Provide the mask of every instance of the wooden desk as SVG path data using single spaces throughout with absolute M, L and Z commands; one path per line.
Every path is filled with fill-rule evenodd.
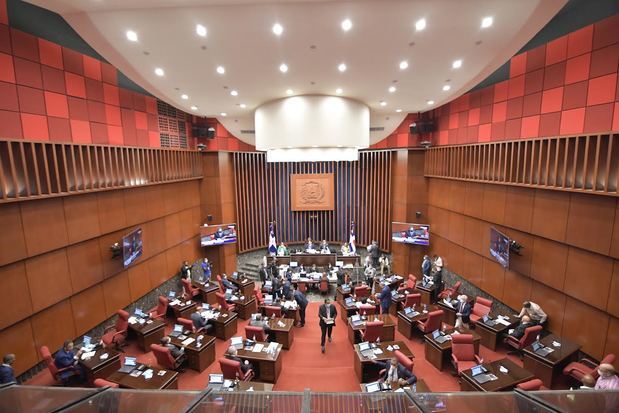
M 398 288 L 403 281 L 403 277 L 394 275 L 386 278 L 381 276 L 374 277 L 373 284 L 374 291 L 377 293 L 381 292 L 385 285 L 389 286 L 391 290 Z
M 488 363 L 482 365 L 491 373 L 497 376 L 497 380 L 489 381 L 483 384 L 479 384 L 471 375 L 471 369 L 464 370 L 461 375 L 461 391 L 479 391 L 486 392 L 508 390 L 512 389 L 518 384 L 533 379 L 535 376 L 527 370 L 517 365 L 507 358 Z M 507 373 L 501 373 L 498 366 L 503 366 L 508 369 Z
M 421 295 L 421 303 L 429 305 L 435 301 L 435 295 L 437 288 L 434 284 L 430 286 L 424 286 L 420 281 L 416 286 L 416 288 L 419 292 Z
M 194 287 L 199 289 L 202 297 L 202 301 L 211 305 L 217 304 L 216 294 L 219 290 L 219 287 L 216 282 L 210 282 L 207 284 L 202 284 L 194 282 Z
M 235 308 L 234 312 L 238 313 L 238 317 L 244 320 L 249 319 L 251 315 L 257 312 L 257 303 L 255 297 L 252 295 L 246 296 L 242 299 L 236 300 L 231 302 L 235 304 Z
M 135 336 L 141 350 L 145 352 L 150 352 L 150 344 L 160 344 L 160 339 L 164 336 L 165 322 L 159 319 L 154 320 L 149 320 L 143 324 L 136 323 L 132 324 L 129 324 L 129 334 Z
M 340 306 L 340 312 L 339 310 L 340 317 L 345 324 L 348 324 L 348 318 L 358 313 L 359 309 L 354 302 L 352 305 L 348 305 L 343 301 L 339 302 Z M 368 302 L 366 303 L 375 306 L 375 311 L 377 314 L 380 312 L 380 308 L 379 303 L 374 303 Z
M 201 372 L 205 370 L 208 366 L 214 362 L 215 358 L 215 337 L 201 334 L 202 333 L 190 333 L 186 338 L 190 337 L 196 339 L 194 342 L 185 347 L 185 352 L 187 359 L 187 363 L 190 368 L 196 371 Z M 181 338 L 171 337 L 171 343 L 179 347 L 183 346 Z M 203 336 L 200 347 L 197 347 L 197 337 L 201 335 Z
M 242 278 L 237 280 L 229 276 L 229 281 L 236 285 L 240 294 L 246 297 L 252 297 L 255 286 L 255 282 L 253 280 L 246 278 Z
M 190 319 L 190 314 L 196 311 L 196 303 L 190 300 L 183 300 L 178 304 L 174 305 L 170 304 L 168 306 L 169 311 L 171 311 L 176 319 L 181 318 Z
M 575 343 L 554 335 L 550 334 L 540 340 L 542 344 L 555 350 L 544 357 L 533 352 L 532 345 L 523 349 L 524 357 L 523 362 L 524 368 L 530 371 L 543 382 L 546 387 L 551 388 L 555 385 L 559 378 L 563 378 L 562 370 L 569 362 L 577 360 L 579 348 L 581 347 Z M 553 341 L 561 343 L 560 347 L 554 347 Z
M 281 308 L 282 314 L 284 318 L 292 319 L 296 323 L 301 319 L 299 314 L 300 310 L 298 306 L 294 308 L 290 307 L 291 308 L 286 309 L 282 306 L 282 302 L 278 300 L 271 304 L 271 306 L 276 306 Z M 266 305 L 262 304 L 257 311 L 264 315 L 265 315 L 266 311 L 265 309 Z
M 508 330 L 518 325 L 519 321 L 514 315 L 506 316 L 505 320 L 510 322 L 508 326 L 496 322 L 494 326 L 489 326 L 484 323 L 482 318 L 475 324 L 477 333 L 481 336 L 481 344 L 486 347 L 494 351 L 497 347 L 501 335 L 506 334 Z M 498 313 L 490 313 L 489 317 L 493 319 L 497 318 Z
M 94 385 L 94 380 L 98 378 L 106 378 L 121 367 L 120 358 L 120 353 L 112 349 L 98 348 L 96 352 L 90 359 L 84 360 L 79 359 L 79 363 L 85 371 L 87 380 L 90 385 Z M 104 354 L 108 354 L 107 359 L 101 361 L 100 357 Z
M 452 343 L 450 339 L 442 343 L 437 342 L 433 337 L 432 333 L 424 335 L 424 342 L 425 358 L 431 364 L 439 370 L 442 371 L 445 365 L 449 365 L 451 358 L 451 353 Z M 479 354 L 480 336 L 473 330 L 462 327 L 457 331 L 462 334 L 471 334 L 473 338 L 474 349 L 476 354 Z M 452 327 L 445 330 L 445 334 L 452 334 L 456 329 Z
M 271 329 L 271 334 L 274 334 L 275 342 L 282 344 L 283 349 L 290 349 L 294 340 L 294 332 L 293 328 L 295 323 L 294 319 L 287 318 L 283 318 L 268 319 L 269 328 Z M 279 326 L 278 323 L 280 320 L 285 326 Z
M 389 309 L 389 314 L 395 317 L 397 317 L 397 312 L 402 309 L 406 298 L 405 294 L 399 294 L 396 296 L 392 296 L 391 303 Z
M 312 254 L 302 253 L 298 254 L 294 253 L 290 255 L 272 257 L 274 256 L 267 256 L 268 263 L 272 264 L 273 258 L 277 258 L 277 265 L 289 265 L 292 260 L 305 267 L 311 266 L 315 263 L 317 267 L 328 267 L 329 263 L 334 267 L 337 261 L 343 261 L 344 266 L 349 265 L 356 266 L 360 264 L 360 255 L 354 255 L 346 256 L 332 253 L 330 254 Z
M 223 340 L 227 340 L 231 338 L 237 331 L 237 325 L 238 315 L 234 312 L 221 312 L 219 317 L 212 319 L 213 323 L 215 327 L 215 337 Z
M 371 315 L 367 316 L 366 322 L 371 321 L 375 321 L 380 320 L 384 322 L 383 329 L 381 336 L 381 341 L 393 341 L 395 334 L 395 323 L 391 317 L 387 314 L 383 315 Z M 352 326 L 349 319 L 348 326 L 348 336 L 351 344 L 355 344 L 361 342 L 361 336 L 360 331 L 365 329 L 367 323 L 362 323 L 356 326 Z
M 254 351 L 244 349 L 238 350 L 238 356 L 244 360 L 248 360 L 254 367 L 256 375 L 255 378 L 258 380 L 265 381 L 271 383 L 276 383 L 282 368 L 282 359 L 281 355 L 282 345 L 279 343 L 274 357 L 268 355 L 265 351 L 259 352 L 252 352 Z M 268 347 L 269 343 L 259 343 L 264 345 L 264 350 Z
M 372 359 L 364 357 L 359 350 L 359 344 L 354 344 L 354 370 L 360 382 L 365 383 L 375 381 L 378 379 L 378 374 L 381 369 L 380 367 L 372 363 Z M 376 356 L 375 361 L 385 361 L 394 357 L 393 348 L 390 352 L 387 347 L 395 345 L 399 346 L 399 349 L 404 355 L 412 360 L 415 356 L 413 354 L 403 341 L 381 341 L 380 344 L 372 343 L 374 347 L 382 349 L 383 353 Z
M 438 308 L 444 311 L 443 322 L 450 325 L 455 325 L 456 320 L 456 316 L 457 310 L 450 306 L 446 304 L 441 300 L 440 300 L 435 304 L 439 307 Z
M 153 368 L 153 377 L 148 380 L 144 379 L 142 375 L 133 378 L 129 373 L 122 373 L 117 371 L 111 374 L 106 380 L 119 384 L 119 386 L 123 388 L 145 390 L 177 389 L 178 389 L 178 385 L 177 378 L 180 373 L 170 370 L 165 370 L 165 374 L 161 376 L 157 375 L 160 369 L 156 368 Z
M 400 311 L 397 313 L 398 321 L 398 331 L 402 334 L 409 339 L 411 339 L 415 333 L 417 324 L 417 322 L 428 318 L 428 313 L 438 309 L 437 305 L 428 305 L 426 311 L 427 312 L 419 311 L 423 309 L 423 305 L 417 308 L 418 314 L 412 317 L 407 316 L 404 311 Z
M 336 301 L 341 302 L 343 302 L 347 297 L 351 296 L 352 292 L 350 291 L 353 289 L 348 289 L 346 293 L 341 286 L 338 286 L 336 290 Z
M 274 386 L 273 384 L 268 383 L 264 383 L 253 381 L 239 381 L 233 388 L 233 390 L 228 389 L 230 388 L 223 387 L 223 384 L 215 384 L 209 383 L 207 387 L 216 392 L 227 392 L 231 391 L 238 392 L 248 391 L 250 388 L 254 391 L 271 392 Z
M 415 384 L 416 392 L 419 393 L 430 393 L 431 391 L 429 387 L 423 379 L 418 378 Z M 359 385 L 362 392 L 367 392 L 367 383 L 363 383 Z M 413 386 L 407 386 L 409 385 L 401 387 L 405 389 L 413 391 Z

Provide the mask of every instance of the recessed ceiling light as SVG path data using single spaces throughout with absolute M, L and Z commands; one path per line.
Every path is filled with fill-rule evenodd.
M 338 70 L 341 72 L 343 72 L 347 70 L 347 67 L 345 63 L 342 63 L 338 65 Z
M 489 16 L 482 18 L 481 27 L 482 29 L 485 28 L 492 26 L 493 22 L 493 17 Z
M 449 85 L 444 85 L 442 88 L 443 91 L 449 91 L 451 88 L 451 86 Z
M 409 65 L 407 61 L 405 60 L 400 62 L 399 67 L 402 71 L 403 70 L 407 69 Z
M 216 69 L 217 73 L 220 74 L 224 74 L 225 72 L 225 68 L 222 66 L 218 66 Z
M 206 37 L 207 33 L 207 31 L 206 27 L 200 24 L 197 24 L 196 27 L 196 32 L 199 36 L 204 37 Z
M 340 88 L 337 88 L 336 90 L 336 94 L 342 94 L 343 92 L 344 91 Z
M 193 105 L 191 106 L 191 110 L 195 111 L 199 108 L 197 106 Z
M 288 66 L 284 63 L 283 63 L 279 66 L 279 69 L 282 73 L 286 73 L 288 70 Z
M 287 95 L 291 95 L 295 93 L 294 92 L 292 89 L 287 89 L 286 92 Z
M 460 59 L 456 60 L 452 63 L 452 68 L 456 69 L 461 67 L 462 65 L 462 60 Z
M 391 93 L 393 93 L 398 89 L 394 86 L 390 86 L 388 89 L 388 91 Z
M 346 19 L 342 21 L 341 26 L 342 30 L 347 31 L 349 31 L 352 27 L 352 23 L 350 19 Z
M 138 41 L 138 36 L 136 32 L 132 30 L 128 30 L 127 32 L 126 30 L 126 36 L 129 41 L 136 42 Z
M 380 101 L 380 105 L 382 106 L 386 106 L 387 104 L 388 103 L 384 101 Z
M 161 76 L 160 77 L 165 75 L 165 73 L 163 69 L 161 68 L 156 68 L 154 71 L 157 76 Z
M 396 109 L 397 114 L 398 113 L 401 113 L 402 111 L 402 109 Z
M 239 106 L 244 109 L 245 107 L 246 109 L 246 104 L 243 103 L 242 102 Z
M 238 96 L 238 91 L 234 90 L 231 90 L 230 93 L 230 95 L 234 96 Z
M 181 98 L 184 100 L 188 100 L 189 97 L 187 96 L 189 95 L 183 94 L 182 93 Z
M 312 145 L 312 148 L 318 148 L 318 145 Z
M 433 105 L 435 103 L 434 100 L 428 100 L 426 103 L 429 105 Z
M 279 36 L 283 33 L 283 29 L 284 30 L 282 25 L 278 23 L 277 23 L 273 25 L 272 30 L 275 35 Z
M 417 31 L 421 31 L 425 29 L 426 25 L 426 21 L 425 18 L 424 18 L 417 20 L 417 22 L 415 23 L 415 27 Z
M 228 115 L 227 114 L 226 112 L 221 112 L 220 115 L 224 117 Z

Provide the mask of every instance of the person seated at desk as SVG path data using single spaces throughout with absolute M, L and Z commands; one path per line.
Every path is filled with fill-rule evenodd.
M 254 316 L 251 317 L 249 323 L 250 326 L 261 327 L 264 331 L 267 338 L 267 341 L 270 342 L 274 341 L 274 335 L 271 334 L 272 329 L 270 329 L 268 321 L 263 318 L 262 314 L 256 314 L 254 319 Z
M 396 358 L 393 358 L 388 361 L 382 361 L 372 360 L 372 363 L 377 365 L 385 371 L 379 381 L 384 382 L 391 383 L 397 382 L 399 386 L 411 385 L 417 381 L 417 377 L 413 373 L 398 362 Z
M 308 237 L 307 240 L 306 244 L 304 246 L 304 250 L 309 253 L 315 253 L 315 247 L 310 237 Z
M 67 340 L 63 343 L 63 347 L 55 354 L 54 363 L 58 369 L 70 368 L 59 373 L 60 379 L 64 382 L 68 380 L 71 377 L 75 375 L 80 382 L 83 382 L 85 378 L 85 373 L 78 361 L 84 349 L 80 349 L 76 354 L 74 351 L 74 344 L 71 340 Z
M 289 255 L 289 251 L 285 244 L 282 242 L 280 242 L 280 244 L 277 249 L 277 254 L 278 256 L 282 256 Z
M 205 329 L 203 331 L 207 334 L 209 334 L 214 328 L 214 326 L 211 321 L 202 316 L 199 310 L 197 310 L 191 314 L 190 317 L 196 329 L 196 330 L 201 328 Z
M 165 336 L 160 339 L 161 346 L 168 348 L 172 357 L 174 358 L 176 366 L 179 366 L 186 361 L 185 347 L 180 347 L 180 348 L 175 345 L 171 343 L 171 337 Z
M 15 354 L 6 354 L 3 358 L 3 362 L 0 366 L 0 384 L 5 384 L 9 383 L 16 382 L 14 375 L 14 370 L 12 366 L 16 359 Z
M 250 370 L 254 370 L 255 372 L 253 365 L 246 360 L 244 362 L 238 355 L 237 348 L 233 346 L 229 346 L 224 355 L 225 358 L 235 361 L 238 361 L 241 365 L 241 369 L 244 374 L 248 372 Z
M 351 255 L 350 254 L 350 248 L 348 243 L 346 241 L 341 247 L 341 254 L 345 256 Z
M 540 324 L 544 324 L 547 318 L 547 314 L 543 311 L 539 305 L 533 302 L 529 301 L 525 301 L 522 308 L 520 313 L 515 317 L 521 318 L 525 315 L 527 315 L 531 321 L 536 325 Z
M 293 294 L 293 298 L 297 303 L 299 308 L 300 322 L 300 327 L 304 327 L 305 323 L 305 319 L 306 309 L 309 302 L 307 298 L 304 293 L 298 290 L 298 285 L 299 284 L 295 285 L 295 290 Z
M 238 287 L 230 281 L 229 281 L 227 276 L 225 273 L 222 278 L 222 283 L 224 287 L 224 289 L 231 289 L 233 293 L 237 291 L 238 289 Z
M 535 325 L 531 320 L 529 316 L 523 314 L 520 324 L 511 332 L 508 334 L 510 335 L 518 340 L 523 337 L 525 332 L 526 328 L 531 327 Z
M 328 244 L 326 240 L 323 239 L 322 243 L 320 245 L 320 253 L 323 254 L 330 254 L 331 252 L 331 251 Z
M 598 370 L 599 377 L 596 382 L 595 387 L 596 390 L 615 390 L 619 389 L 619 378 L 616 374 L 615 370 L 612 364 L 603 363 L 599 365 Z
M 591 390 L 595 389 L 596 381 L 595 377 L 594 379 L 590 374 L 585 374 L 582 378 L 582 385 L 577 389 L 584 390 Z

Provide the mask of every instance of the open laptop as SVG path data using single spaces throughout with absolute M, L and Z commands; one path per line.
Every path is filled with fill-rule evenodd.
M 136 308 L 134 312 L 135 315 L 141 318 L 146 318 L 147 316 L 148 315 L 144 313 L 141 308 Z
M 471 368 L 471 374 L 474 379 L 480 384 L 482 384 L 492 380 L 492 376 L 488 374 L 487 373 L 487 369 L 484 368 L 483 365 L 477 365 Z
M 130 357 L 126 356 L 124 361 L 124 365 L 118 371 L 122 373 L 130 373 L 135 369 L 137 364 L 137 360 L 136 357 Z
M 414 310 L 414 309 L 410 307 L 405 307 L 404 310 L 405 315 L 409 317 L 413 317 L 417 315 L 419 313 Z
M 235 347 L 237 349 L 242 349 L 243 347 L 243 337 L 239 336 L 235 337 L 232 337 L 231 340 L 231 346 Z
M 232 289 L 229 288 L 225 290 L 225 299 L 227 300 L 231 298 L 232 294 Z
M 264 303 L 267 305 L 271 305 L 273 302 L 273 295 L 266 294 L 264 297 Z
M 359 343 L 359 349 L 361 354 L 365 357 L 369 357 L 373 354 L 373 350 L 371 347 L 370 343 L 366 341 L 367 342 L 363 342 Z
M 353 297 L 347 297 L 345 300 L 345 304 L 348 306 L 350 306 L 354 305 L 355 301 Z
M 360 315 L 356 314 L 351 317 L 351 321 L 352 325 L 356 326 L 361 324 L 365 321 L 362 320 Z
M 172 337 L 177 337 L 181 335 L 182 335 L 183 330 L 183 326 L 179 324 L 175 324 L 174 327 L 173 331 L 168 335 Z
M 553 349 L 549 347 L 544 346 L 541 342 L 537 341 L 536 341 L 532 343 L 532 346 L 534 353 L 543 357 L 547 356 L 547 355 L 553 351 Z
M 483 318 L 483 323 L 491 327 L 495 325 L 497 323 L 487 315 L 484 315 Z
M 170 300 L 174 300 L 176 295 L 177 294 L 173 291 L 169 291 L 168 294 L 168 299 Z
M 432 334 L 435 341 L 442 344 L 443 343 L 448 340 L 449 340 L 448 336 L 444 335 L 441 331 L 437 329 L 438 330 L 434 330 Z

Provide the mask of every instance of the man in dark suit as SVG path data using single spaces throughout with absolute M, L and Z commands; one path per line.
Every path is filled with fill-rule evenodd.
M 190 317 L 196 329 L 203 328 L 205 333 L 208 334 L 212 331 L 214 327 L 209 321 L 210 321 L 203 317 L 199 311 L 198 311 L 191 313 Z
M 376 298 L 380 300 L 381 312 L 383 314 L 388 314 L 390 305 L 391 305 L 392 299 L 391 288 L 390 290 L 389 284 L 386 284 L 380 293 L 376 294 Z
M 85 378 L 85 373 L 78 361 L 84 349 L 78 351 L 76 354 L 74 351 L 74 343 L 70 340 L 64 341 L 64 343 L 62 348 L 56 353 L 54 363 L 58 369 L 69 368 L 59 373 L 60 378 L 63 382 L 68 380 L 75 375 L 79 381 L 83 382 Z
M 243 361 L 237 354 L 237 350 L 234 346 L 230 346 L 226 351 L 224 357 L 231 360 L 237 361 L 242 364 L 241 365 L 241 369 L 244 374 L 249 370 L 254 368 L 253 367 L 247 360 Z
M 331 304 L 329 298 L 325 298 L 324 303 L 319 308 L 319 316 L 321 331 L 321 347 L 322 353 L 325 353 L 325 338 L 327 335 L 330 343 L 332 340 L 332 330 L 335 325 L 335 320 L 337 316 L 337 311 L 335 306 Z
M 283 282 L 282 288 L 283 298 L 287 300 L 291 298 L 292 282 L 287 279 L 283 279 L 282 277 L 281 282 Z
M 308 301 L 306 296 L 302 292 L 298 290 L 298 286 L 294 291 L 293 296 L 299 307 L 300 319 L 300 327 L 304 327 L 305 321 L 306 308 L 308 304 Z
M 311 238 L 308 237 L 306 244 L 305 243 L 304 248 L 305 252 L 311 251 L 315 251 L 315 247 L 313 243 Z
M 521 323 L 509 334 L 513 337 L 517 339 L 521 339 L 524 335 L 526 328 L 536 325 L 527 315 L 524 315 L 521 320 Z
M 191 268 L 189 265 L 187 261 L 184 261 L 180 271 L 181 272 L 181 276 L 185 277 L 189 277 L 191 272 Z
M 224 274 L 222 279 L 222 283 L 225 289 L 231 289 L 233 293 L 237 291 L 238 289 L 238 287 L 230 281 L 228 279 L 226 274 Z
M 424 276 L 429 276 L 431 271 L 432 263 L 428 255 L 424 255 L 422 265 L 422 272 Z
M 456 306 L 456 315 L 462 324 L 467 328 L 470 321 L 471 305 L 468 301 L 468 297 L 465 295 L 459 295 L 458 298 L 458 302 Z M 459 322 L 456 322 L 457 327 Z
M 368 251 L 371 257 L 372 261 L 372 267 L 377 268 L 379 264 L 380 249 L 379 248 L 377 241 L 373 240 Z
M 180 348 L 175 345 L 171 343 L 171 337 L 165 336 L 160 339 L 161 346 L 168 348 L 172 357 L 174 358 L 176 366 L 180 366 L 186 359 L 185 350 L 184 346 Z
M 392 358 L 391 360 L 387 361 L 380 361 L 372 360 L 372 362 L 380 367 L 384 372 L 380 379 L 381 382 L 393 383 L 392 382 L 397 380 L 400 386 L 410 385 L 416 382 L 417 380 L 416 376 L 409 370 L 405 368 L 402 364 L 398 362 L 396 358 Z
M 17 357 L 13 354 L 8 354 L 4 356 L 2 365 L 0 365 L 0 384 L 5 384 L 9 383 L 16 382 L 14 375 L 14 371 L 12 365 Z
M 259 271 L 259 277 L 263 285 L 265 282 L 269 277 L 269 272 L 267 268 L 266 264 L 263 264 Z

